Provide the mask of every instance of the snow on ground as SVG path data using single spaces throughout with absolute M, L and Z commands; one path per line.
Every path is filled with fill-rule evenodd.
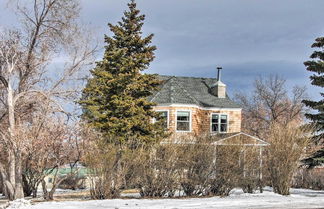
M 27 208 L 31 205 L 30 201 L 23 199 L 17 199 L 17 200 L 10 202 L 10 204 L 8 208 L 13 209 Z
M 221 198 L 219 197 L 203 198 L 173 199 L 122 199 L 106 200 L 84 201 L 53 202 L 45 202 L 30 206 L 27 204 L 22 206 L 18 209 L 88 209 L 163 209 L 186 209 L 190 208 L 195 209 L 201 209 L 206 208 L 210 209 L 249 208 L 299 208 L 324 208 L 324 191 L 318 191 L 302 189 L 291 189 L 292 194 L 288 196 L 282 196 L 271 192 L 268 187 L 264 193 L 248 194 L 244 194 L 241 190 L 237 189 L 234 190 L 229 197 Z M 8 209 L 13 209 L 13 207 L 9 207 Z

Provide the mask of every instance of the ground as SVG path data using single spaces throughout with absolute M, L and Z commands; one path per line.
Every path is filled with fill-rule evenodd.
M 270 188 L 266 188 L 264 193 L 244 194 L 239 188 L 232 191 L 229 197 L 222 198 L 218 197 L 202 198 L 174 199 L 124 199 L 106 200 L 84 201 L 81 200 L 77 201 L 43 202 L 30 205 L 27 201 L 19 202 L 10 205 L 8 209 L 18 208 L 21 209 L 56 209 L 60 208 L 69 209 L 161 209 L 190 209 L 188 208 L 197 209 L 201 209 L 206 208 L 210 209 L 249 208 L 249 209 L 256 208 L 320 208 L 324 209 L 324 191 L 318 191 L 302 189 L 291 189 L 291 195 L 287 196 L 283 196 L 273 193 Z

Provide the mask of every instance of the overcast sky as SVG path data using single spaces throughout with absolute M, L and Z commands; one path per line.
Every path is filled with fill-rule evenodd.
M 211 77 L 216 77 L 216 66 L 223 66 L 222 81 L 227 84 L 230 92 L 243 91 L 248 91 L 251 87 L 253 81 L 258 75 L 278 74 L 286 78 L 289 86 L 296 84 L 308 86 L 310 96 L 318 99 L 318 89 L 310 86 L 308 76 L 310 75 L 305 69 L 303 62 L 307 60 L 312 51 L 310 47 L 316 37 L 324 36 L 324 0 L 319 0 L 137 0 L 138 7 L 146 16 L 144 28 L 144 34 L 155 33 L 154 43 L 157 47 L 156 58 L 147 73 L 156 73 L 168 75 Z M 107 23 L 116 23 L 121 17 L 123 12 L 127 7 L 127 0 L 81 0 L 83 9 L 81 17 L 83 22 L 94 28 L 94 34 L 103 41 L 103 34 L 112 35 L 108 30 Z M 5 0 L 0 0 L 1 11 L 0 16 L 0 26 L 5 26 L 15 22 L 9 12 L 3 11 Z

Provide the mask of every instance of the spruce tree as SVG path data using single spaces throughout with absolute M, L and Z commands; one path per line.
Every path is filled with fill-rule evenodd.
M 311 84 L 323 88 L 324 86 L 324 37 L 320 37 L 315 40 L 315 42 L 311 47 L 319 49 L 312 53 L 310 57 L 312 60 L 304 62 L 307 70 L 314 73 L 311 77 L 310 75 Z M 306 117 L 310 120 L 316 125 L 316 130 L 314 138 L 315 143 L 319 144 L 323 146 L 324 134 L 324 92 L 320 92 L 321 98 L 319 101 L 304 100 L 303 103 L 314 111 L 313 113 L 306 113 Z M 317 165 L 324 162 L 324 152 L 323 148 L 317 152 L 310 158 L 305 160 L 306 164 L 313 166 Z
M 91 72 L 92 76 L 89 80 L 83 92 L 83 96 L 80 102 L 83 110 L 82 118 L 88 122 L 93 127 L 102 133 L 107 143 L 113 143 L 117 145 L 129 145 L 133 146 L 145 143 L 155 142 L 164 137 L 165 133 L 163 126 L 163 121 L 159 120 L 155 123 L 152 123 L 152 118 L 160 118 L 157 112 L 153 111 L 152 106 L 155 104 L 150 102 L 147 99 L 158 87 L 160 83 L 155 75 L 144 74 L 143 71 L 147 69 L 154 58 L 155 46 L 151 45 L 153 34 L 143 37 L 142 32 L 142 28 L 145 17 L 136 7 L 136 2 L 133 0 L 128 4 L 129 10 L 125 11 L 121 21 L 116 25 L 108 24 L 110 31 L 114 34 L 110 37 L 105 34 L 105 53 L 102 61 L 97 62 L 96 67 Z

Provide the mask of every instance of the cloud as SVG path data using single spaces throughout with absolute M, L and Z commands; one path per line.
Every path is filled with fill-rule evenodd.
M 215 66 L 220 65 L 224 67 L 223 76 L 230 89 L 251 89 L 251 83 L 256 76 L 268 74 L 279 74 L 286 78 L 289 85 L 298 84 L 305 84 L 311 89 L 310 93 L 316 97 L 318 90 L 314 91 L 309 82 L 307 73 L 302 63 L 307 60 L 312 51 L 310 47 L 315 38 L 324 34 L 323 18 L 324 0 L 316 0 L 309 1 L 301 0 L 251 0 L 247 1 L 229 0 L 206 0 L 202 1 L 194 0 L 137 0 L 138 7 L 146 16 L 144 34 L 155 33 L 154 43 L 157 47 L 156 58 L 148 72 L 186 76 L 215 77 Z M 119 21 L 127 7 L 128 0 L 80 0 L 83 8 L 81 16 L 83 22 L 89 23 L 96 28 L 95 35 L 103 41 L 103 34 L 111 35 L 107 26 L 108 21 L 113 24 Z M 0 13 L 1 25 L 15 21 L 9 13 Z M 0 0 L 0 6 L 4 5 L 5 0 Z

